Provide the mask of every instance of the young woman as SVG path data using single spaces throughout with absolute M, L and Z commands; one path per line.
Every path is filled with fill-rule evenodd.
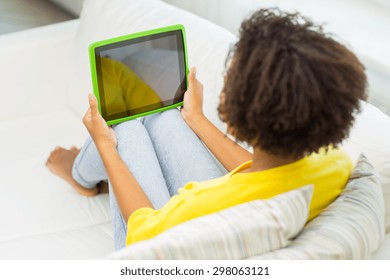
M 96 99 L 90 94 L 89 99 L 90 107 L 83 120 L 91 136 L 79 152 L 75 147 L 68 150 L 59 148 L 52 152 L 47 163 L 50 170 L 70 183 L 76 190 L 85 195 L 97 195 L 99 182 L 109 179 L 110 195 L 116 248 L 150 238 L 182 222 L 238 204 L 256 199 L 265 199 L 311 183 L 315 186 L 308 219 L 314 218 L 342 192 L 352 169 L 352 164 L 347 155 L 335 147 L 348 135 L 361 99 L 366 99 L 366 79 L 363 66 L 349 50 L 323 33 L 321 29 L 297 14 L 288 14 L 275 10 L 259 10 L 242 23 L 239 40 L 230 55 L 230 62 L 218 110 L 221 119 L 227 123 L 229 132 L 237 139 L 253 146 L 253 154 L 249 153 L 219 131 L 202 113 L 202 86 L 196 78 L 196 71 L 193 67 L 189 74 L 189 85 L 181 111 L 175 109 L 136 120 L 124 122 L 109 129 L 98 112 Z

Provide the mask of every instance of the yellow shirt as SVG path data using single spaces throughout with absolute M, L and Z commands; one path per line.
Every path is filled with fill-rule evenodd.
M 128 110 L 133 110 L 145 106 L 153 104 L 158 108 L 161 103 L 160 98 L 155 91 L 127 66 L 119 61 L 107 58 L 101 58 L 103 83 L 105 94 L 106 113 L 108 116 L 120 113 L 124 113 Z
M 349 177 L 353 167 L 351 160 L 345 153 L 337 149 L 331 149 L 327 153 L 323 151 L 311 155 L 293 163 L 263 171 L 257 172 L 239 173 L 251 166 L 251 161 L 243 164 L 223 177 L 203 182 L 191 182 L 179 190 L 179 194 L 172 197 L 162 209 L 156 210 L 149 208 L 142 208 L 133 213 L 128 221 L 127 245 L 150 238 L 176 225 L 188 220 L 205 215 L 242 203 L 258 199 L 267 199 L 279 194 L 310 184 L 314 184 L 314 192 L 310 207 L 309 220 L 315 217 L 341 193 Z

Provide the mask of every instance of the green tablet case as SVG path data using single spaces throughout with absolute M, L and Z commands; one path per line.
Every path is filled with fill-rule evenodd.
M 98 101 L 99 112 L 101 113 L 101 104 L 99 92 L 98 75 L 97 71 L 96 54 L 95 50 L 97 48 L 111 44 L 129 40 L 157 34 L 159 34 L 171 31 L 181 31 L 183 40 L 183 49 L 185 68 L 185 79 L 186 87 L 188 87 L 188 63 L 186 42 L 185 31 L 184 26 L 180 25 L 171 26 L 155 29 L 132 34 L 109 39 L 97 42 L 91 44 L 89 48 L 89 54 L 91 71 L 93 87 L 93 91 Z M 129 120 L 148 115 L 155 113 L 164 111 L 169 109 L 178 107 L 183 105 L 182 101 L 170 105 L 137 114 L 116 119 L 107 121 L 107 125 L 112 125 Z

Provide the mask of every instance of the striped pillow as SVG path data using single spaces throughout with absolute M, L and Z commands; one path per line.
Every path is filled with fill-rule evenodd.
M 313 186 L 308 186 L 280 195 L 268 200 L 257 200 L 242 204 L 205 216 L 194 219 L 181 224 L 151 239 L 137 243 L 112 254 L 107 258 L 114 259 L 243 259 L 285 247 L 301 230 L 306 222 L 313 190 Z
M 316 218 L 309 223 L 301 234 L 293 241 L 291 245 L 283 249 L 257 257 L 257 259 L 367 259 L 379 246 L 383 242 L 385 233 L 384 218 L 385 214 L 383 196 L 378 174 L 376 172 L 365 156 L 361 155 L 358 160 L 357 164 L 344 191 L 337 199 Z

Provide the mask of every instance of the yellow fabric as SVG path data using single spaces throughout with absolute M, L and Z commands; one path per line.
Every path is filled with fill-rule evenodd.
M 314 184 L 314 191 L 309 214 L 309 220 L 315 217 L 341 193 L 352 171 L 353 166 L 348 156 L 340 150 L 332 149 L 326 153 L 322 151 L 311 155 L 293 163 L 263 171 L 257 172 L 239 173 L 251 166 L 251 161 L 243 164 L 233 171 L 223 177 L 203 182 L 191 182 L 179 190 L 179 194 L 172 197 L 168 203 L 160 210 L 154 210 L 150 208 L 142 208 L 133 213 L 128 221 L 127 245 L 150 238 L 182 222 L 218 211 L 238 204 L 258 199 L 266 199 L 285 192 L 310 184 Z
M 107 58 L 101 58 L 102 73 L 104 90 L 105 94 L 106 113 L 108 116 L 124 112 L 152 104 L 156 104 L 159 105 L 161 101 L 159 97 L 153 89 L 133 72 L 131 69 L 122 63 L 116 60 Z

